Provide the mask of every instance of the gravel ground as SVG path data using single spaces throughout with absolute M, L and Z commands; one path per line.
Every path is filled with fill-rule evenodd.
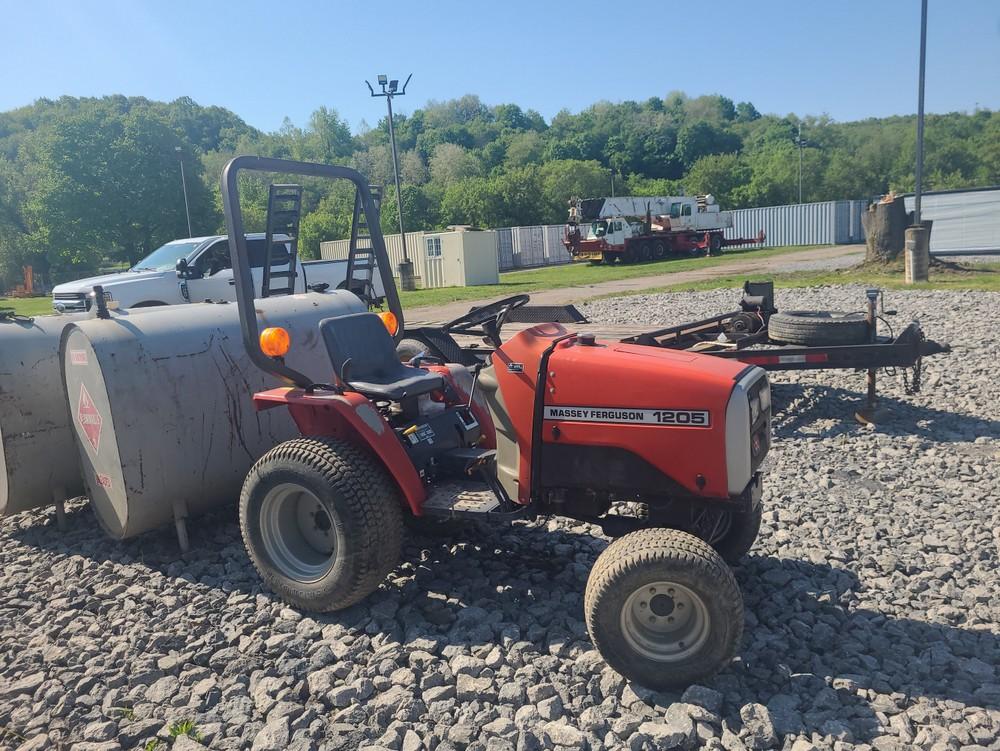
M 1000 329 L 1000 294 L 901 292 L 890 295 L 900 321 L 919 316 L 930 338 L 956 343 L 953 355 L 927 359 L 923 394 L 905 397 L 897 376 L 879 380 L 894 420 L 872 430 L 849 419 L 859 402 L 864 377 L 851 373 L 775 374 L 775 444 L 767 464 L 765 522 L 758 543 L 736 572 L 745 597 L 747 625 L 741 656 L 722 674 L 681 694 L 653 693 L 627 683 L 605 666 L 586 637 L 581 602 L 588 569 L 607 542 L 587 526 L 554 521 L 483 532 L 464 545 L 413 539 L 392 579 L 362 606 L 324 617 L 305 616 L 262 593 L 245 555 L 231 508 L 193 528 L 193 553 L 179 561 L 169 532 L 120 543 L 105 541 L 86 506 L 73 506 L 69 534 L 58 534 L 48 514 L 28 513 L 0 523 L 0 746 L 92 749 L 140 748 L 185 719 L 195 724 L 205 746 L 224 749 L 388 749 L 401 750 L 670 749 L 1000 749 L 1000 596 L 997 580 L 1000 510 L 1000 415 L 995 376 L 997 348 L 981 346 L 979 335 Z M 598 301 L 583 307 L 596 321 L 676 323 L 734 307 L 736 290 Z M 861 308 L 862 288 L 781 290 L 778 306 Z M 173 749 L 200 747 L 181 737 Z

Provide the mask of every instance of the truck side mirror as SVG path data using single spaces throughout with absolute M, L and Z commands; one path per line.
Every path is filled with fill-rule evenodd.
M 191 266 L 186 258 L 181 258 L 177 260 L 175 267 L 177 276 L 182 279 L 190 279 L 198 276 L 197 269 Z

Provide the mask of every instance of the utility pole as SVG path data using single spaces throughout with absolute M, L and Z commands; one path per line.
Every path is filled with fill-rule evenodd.
M 929 253 L 929 235 L 927 230 L 921 223 L 921 207 L 923 160 L 925 64 L 926 50 L 927 0 L 921 0 L 921 11 L 918 84 L 918 107 L 917 118 L 914 211 L 913 225 L 905 230 L 904 275 L 906 283 L 926 281 L 928 276 L 930 258 Z
M 918 83 L 918 102 L 916 144 L 915 186 L 914 207 L 914 225 L 920 225 L 921 219 L 921 205 L 923 158 L 924 118 L 925 63 L 926 51 L 927 0 L 922 0 Z
M 798 203 L 802 205 L 803 199 L 802 182 L 803 149 L 804 143 L 802 136 L 802 127 L 801 122 L 798 125 L 798 136 L 795 142 L 798 147 Z
M 611 197 L 615 197 L 615 182 L 614 178 L 615 174 L 614 167 L 610 167 L 611 189 Z
M 381 93 L 376 93 L 370 83 L 366 80 L 365 82 L 369 89 L 372 97 L 385 97 L 387 102 L 388 118 L 388 126 L 390 138 L 396 197 L 399 228 L 403 254 L 403 261 L 399 264 L 400 286 L 405 290 L 412 290 L 416 288 L 413 272 L 413 265 L 408 256 L 403 217 L 403 210 L 401 198 L 401 188 L 398 161 L 398 155 L 394 131 L 392 104 L 393 97 L 405 95 L 407 86 L 412 76 L 412 72 L 407 78 L 400 90 L 397 79 L 389 80 L 385 74 L 378 74 L 377 82 L 381 89 Z
M 177 153 L 180 165 L 180 170 L 182 182 L 182 187 L 188 231 L 188 237 L 193 237 L 193 235 L 186 184 L 182 154 L 182 150 L 180 146 L 175 146 L 175 152 Z

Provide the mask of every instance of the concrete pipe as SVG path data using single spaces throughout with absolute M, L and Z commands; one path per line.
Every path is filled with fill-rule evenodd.
M 298 433 L 292 420 L 283 408 L 257 413 L 252 402 L 252 393 L 281 385 L 250 362 L 242 342 L 236 304 L 204 304 L 168 307 L 155 314 L 81 320 L 66 328 L 61 347 L 66 393 L 85 481 L 93 508 L 108 535 L 122 540 L 175 521 L 181 544 L 185 548 L 184 519 L 237 498 L 248 469 L 266 450 Z M 337 291 L 260 299 L 255 303 L 262 326 L 282 326 L 290 332 L 293 346 L 285 359 L 290 366 L 321 381 L 331 380 L 332 367 L 317 327 L 321 319 L 366 310 L 362 302 L 349 291 Z

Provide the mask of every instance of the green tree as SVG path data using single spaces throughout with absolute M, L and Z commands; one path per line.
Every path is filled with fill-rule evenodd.
M 560 223 L 566 220 L 568 199 L 575 197 L 579 198 L 598 197 L 610 194 L 610 171 L 594 161 L 561 160 L 546 163 L 539 170 L 543 205 L 542 221 L 548 223 Z
M 55 266 L 84 262 L 92 265 L 103 257 L 134 263 L 165 241 L 187 235 L 178 159 L 184 161 L 194 228 L 203 231 L 216 224 L 201 176 L 201 163 L 190 144 L 161 117 L 141 108 L 123 114 L 92 106 L 73 115 L 59 117 L 25 144 L 31 163 L 35 188 L 26 205 L 26 213 L 33 227 L 30 243 L 37 252 L 44 249 Z
M 434 151 L 429 161 L 429 166 L 431 178 L 438 183 L 445 185 L 470 177 L 479 176 L 482 172 L 481 167 L 473 154 L 467 149 L 452 143 L 442 143 L 435 147 Z
M 718 154 L 703 157 L 693 164 L 683 180 L 686 194 L 700 195 L 711 194 L 715 196 L 720 206 L 727 208 L 740 208 L 743 204 L 738 190 L 750 180 L 751 171 L 742 158 L 735 154 Z

